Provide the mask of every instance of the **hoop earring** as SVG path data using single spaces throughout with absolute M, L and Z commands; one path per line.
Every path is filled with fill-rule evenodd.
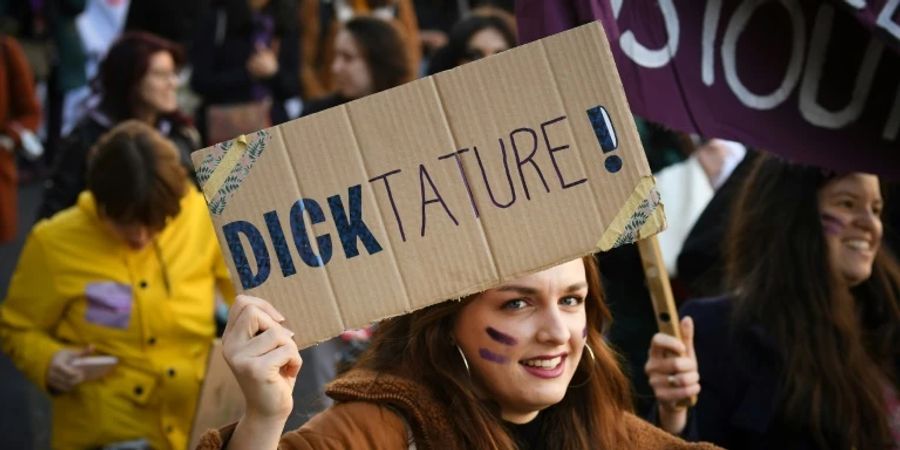
M 585 342 L 585 347 L 587 350 L 591 358 L 592 362 L 593 365 L 594 363 L 595 365 L 596 361 L 595 355 L 591 347 L 586 343 Z
M 591 379 L 593 375 L 593 371 L 589 371 L 588 377 L 583 381 L 577 384 L 568 386 L 568 389 L 580 388 L 587 384 Z M 591 366 L 594 366 L 596 364 L 596 360 L 595 355 L 592 349 L 586 341 L 584 347 L 589 355 L 591 359 Z
M 469 366 L 467 359 L 464 354 L 460 347 L 457 345 L 455 345 L 456 348 L 461 357 L 468 376 L 471 377 L 471 374 Z

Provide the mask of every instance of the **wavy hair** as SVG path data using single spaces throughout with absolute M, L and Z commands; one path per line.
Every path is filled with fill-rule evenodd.
M 458 313 L 474 295 L 460 301 L 449 301 L 409 314 L 385 321 L 376 332 L 371 346 L 357 363 L 357 367 L 398 374 L 415 380 L 427 386 L 441 386 L 433 391 L 434 395 L 454 413 L 448 417 L 464 449 L 515 449 L 516 445 L 504 426 L 497 403 L 477 396 L 475 387 L 450 337 Z M 584 260 L 589 292 L 585 303 L 588 328 L 587 343 L 596 355 L 594 361 L 584 352 L 567 393 L 560 402 L 543 410 L 542 432 L 550 449 L 559 450 L 607 449 L 626 448 L 629 439 L 620 416 L 631 409 L 630 385 L 619 367 L 616 356 L 603 340 L 602 331 L 610 325 L 611 317 L 603 299 L 597 263 L 593 256 L 585 256 Z
M 818 206 L 818 190 L 835 176 L 813 167 L 791 164 L 771 156 L 760 156 L 737 200 L 728 238 L 727 259 L 728 286 L 734 293 L 731 330 L 737 335 L 753 327 L 762 327 L 774 341 L 782 367 L 780 385 L 782 389 L 779 408 L 780 419 L 789 429 L 812 436 L 821 448 L 885 448 L 890 439 L 883 389 L 886 383 L 898 384 L 893 365 L 900 356 L 900 271 L 895 260 L 883 246 L 876 257 L 872 277 L 851 289 L 831 266 Z

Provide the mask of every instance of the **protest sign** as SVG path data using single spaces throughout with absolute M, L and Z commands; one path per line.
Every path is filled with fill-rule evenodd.
M 351 328 L 473 293 L 513 278 L 591 253 L 655 234 L 664 227 L 664 217 L 602 27 L 594 23 L 307 117 L 195 152 L 193 158 L 231 274 L 239 290 L 269 300 L 287 317 L 299 346 L 307 346 Z
M 244 398 L 236 378 L 225 360 L 221 341 L 217 339 L 213 343 L 210 350 L 207 366 L 191 430 L 188 449 L 196 448 L 205 432 L 211 429 L 215 429 L 238 421 L 244 413 Z
M 866 171 L 900 180 L 900 0 L 849 1 L 783 0 L 711 0 L 696 2 L 621 0 L 519 0 L 516 5 L 520 36 L 527 42 L 590 21 L 602 19 L 634 113 L 672 128 L 710 138 L 728 138 L 799 161 L 842 171 Z

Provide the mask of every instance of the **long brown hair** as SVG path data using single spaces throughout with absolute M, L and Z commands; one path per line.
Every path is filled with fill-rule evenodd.
M 780 421 L 791 430 L 811 435 L 821 448 L 885 448 L 891 440 L 883 391 L 885 383 L 897 384 L 894 365 L 900 355 L 900 273 L 895 259 L 883 247 L 876 257 L 871 278 L 851 290 L 830 264 L 818 206 L 818 190 L 833 176 L 817 168 L 786 163 L 776 157 L 762 156 L 757 162 L 738 199 L 728 239 L 728 284 L 735 294 L 733 301 L 732 330 L 736 335 L 753 327 L 761 327 L 773 339 L 781 364 Z
M 475 387 L 450 337 L 458 313 L 474 296 L 461 301 L 449 301 L 384 322 L 376 332 L 371 346 L 357 363 L 358 367 L 399 374 L 428 386 L 442 386 L 434 391 L 435 397 L 455 413 L 448 416 L 460 440 L 461 449 L 515 449 L 516 445 L 504 427 L 498 405 L 489 399 L 478 398 Z M 549 448 L 563 450 L 590 449 L 614 449 L 627 447 L 628 437 L 623 425 L 622 414 L 631 409 L 630 388 L 613 352 L 605 343 L 601 332 L 609 325 L 611 318 L 603 300 L 599 273 L 595 258 L 587 255 L 584 260 L 589 291 L 585 302 L 588 328 L 587 344 L 593 349 L 595 360 L 585 350 L 567 393 L 562 401 L 542 411 L 542 432 Z

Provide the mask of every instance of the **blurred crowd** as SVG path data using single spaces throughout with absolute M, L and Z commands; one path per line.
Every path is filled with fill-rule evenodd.
M 186 449 L 211 343 L 222 333 L 235 294 L 190 161 L 191 151 L 307 115 L 516 47 L 517 35 L 511 0 L 0 0 L 0 247 L 26 237 L 0 308 L 0 348 L 28 379 L 52 397 L 52 448 Z M 714 299 L 686 303 L 683 341 L 658 335 L 637 249 L 630 245 L 596 256 L 603 283 L 602 295 L 616 323 L 597 322 L 604 340 L 622 355 L 621 364 L 632 385 L 634 411 L 672 434 L 734 448 L 828 448 L 900 448 L 900 269 L 891 253 L 900 247 L 898 209 L 889 202 L 898 188 L 871 174 L 838 173 L 792 164 L 736 142 L 675 132 L 635 117 L 649 162 L 665 198 L 670 230 L 659 236 L 678 304 L 702 297 Z M 324 385 L 355 366 L 373 338 L 379 343 L 367 361 L 388 360 L 389 341 L 378 341 L 379 326 L 353 331 L 302 352 L 304 364 L 293 393 L 294 407 L 283 429 L 297 428 L 333 403 L 324 393 Z M 23 218 L 18 191 L 27 184 L 42 191 L 36 217 Z M 705 397 L 692 409 L 684 401 L 702 392 Z

